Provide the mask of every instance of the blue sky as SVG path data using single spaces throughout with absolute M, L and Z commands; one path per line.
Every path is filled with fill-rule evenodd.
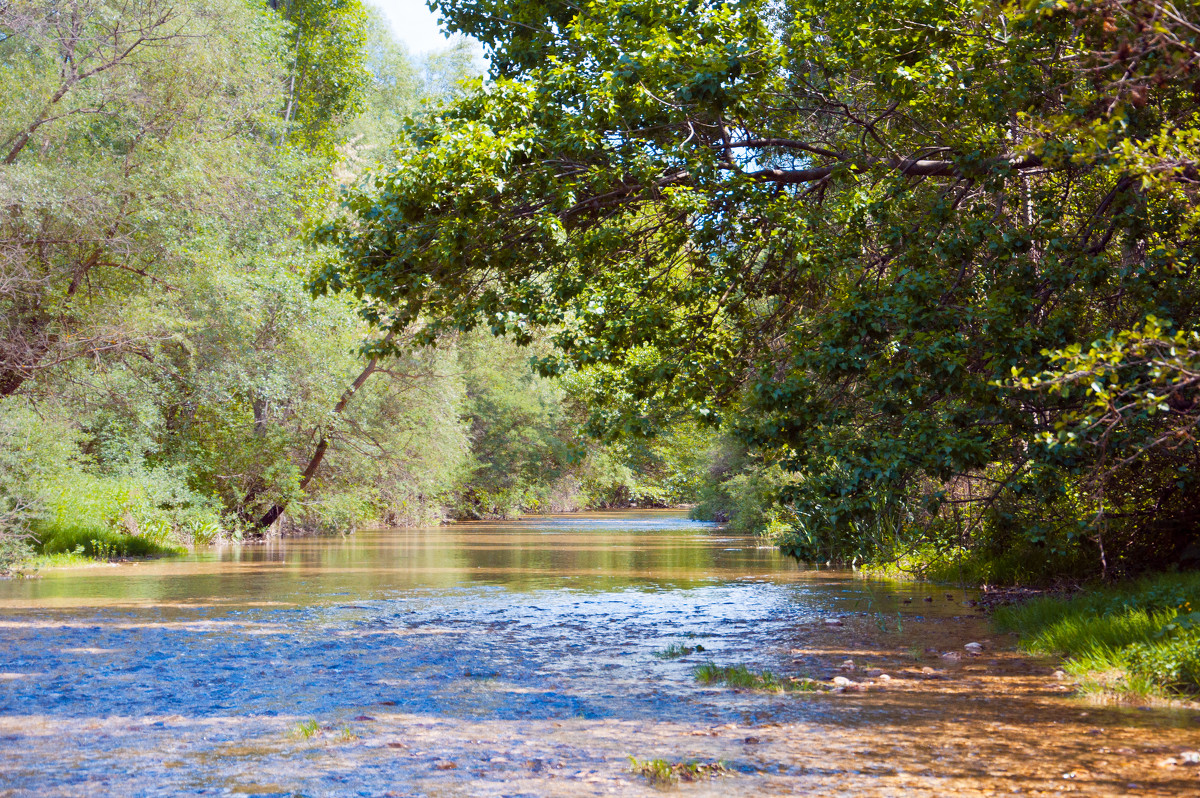
M 383 11 L 391 22 L 397 38 L 406 45 L 412 54 L 417 55 L 444 48 L 448 42 L 441 32 L 437 23 L 436 15 L 424 4 L 423 0 L 366 0 L 371 4 Z

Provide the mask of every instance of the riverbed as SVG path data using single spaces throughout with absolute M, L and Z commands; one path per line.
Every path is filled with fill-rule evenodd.
M 262 544 L 210 548 L 182 558 L 47 572 L 42 578 L 0 584 L 0 795 L 560 796 L 635 795 L 757 796 L 768 795 L 1200 795 L 1200 768 L 1180 762 L 1182 752 L 1200 750 L 1200 713 L 1182 709 L 1096 706 L 1077 696 L 1052 663 L 1019 655 L 1011 637 L 992 634 L 968 590 L 863 579 L 851 572 L 808 569 L 760 542 L 668 511 L 551 517 L 511 523 L 364 531 L 345 538 L 277 540 Z M 814 678 L 837 691 L 770 693 L 699 684 L 693 669 L 706 662 L 770 670 L 781 678 Z M 663 788 L 634 771 L 629 760 L 721 763 L 722 774 Z M 698 651 L 665 658 L 671 646 Z

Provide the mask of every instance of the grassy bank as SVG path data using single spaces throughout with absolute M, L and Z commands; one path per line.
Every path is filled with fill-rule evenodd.
M 41 541 L 26 547 L 1 570 L 18 575 L 28 575 L 44 569 L 82 567 L 120 559 L 168 556 L 186 553 L 186 547 L 169 541 L 156 541 L 143 537 L 122 533 L 100 525 L 78 525 L 45 529 Z
M 1200 696 L 1200 572 L 1154 576 L 1122 585 L 1091 589 L 1069 598 L 1038 598 L 1016 606 L 999 608 L 992 618 L 999 629 L 1018 633 L 1025 651 L 1064 657 L 1064 668 L 1088 692 L 1139 699 Z
M 186 552 L 186 548 L 173 542 L 170 538 L 154 539 L 144 536 L 123 533 L 101 525 L 74 525 L 62 527 L 55 527 L 47 530 L 38 547 L 39 553 L 48 562 L 56 562 L 53 558 L 62 555 L 76 556 L 99 560 L 109 560 L 118 558 L 162 556 Z

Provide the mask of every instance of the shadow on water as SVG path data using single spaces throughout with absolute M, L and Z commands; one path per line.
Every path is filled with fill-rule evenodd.
M 726 794 L 815 791 L 857 772 L 862 793 L 901 788 L 934 794 L 1053 784 L 1074 767 L 1097 794 L 1127 792 L 1130 773 L 1166 751 L 1199 742 L 1195 714 L 1090 708 L 1066 698 L 1047 665 L 1019 658 L 963 605 L 962 591 L 861 581 L 851 573 L 805 570 L 772 548 L 669 513 L 643 513 L 408 530 L 369 531 L 346 539 L 306 539 L 210 550 L 183 559 L 52 573 L 44 579 L 0 585 L 0 788 L 31 795 L 50 782 L 64 795 L 106 789 L 129 794 L 180 794 L 280 785 L 282 794 L 381 794 L 401 784 L 400 794 L 635 794 L 645 786 L 627 772 L 625 756 L 704 756 L 736 762 L 746 777 L 688 789 Z M 697 685 L 691 669 L 707 660 L 823 679 L 846 673 L 873 691 L 884 683 L 865 675 L 871 667 L 896 675 L 883 691 L 796 696 Z M 1157 794 L 1188 794 L 1188 770 L 1143 778 Z M 951 661 L 938 655 L 984 639 L 986 657 Z M 668 661 L 654 656 L 671 644 L 703 645 L 705 651 Z M 313 740 L 298 740 L 289 730 L 310 717 L 322 729 Z M 71 767 L 48 772 L 45 762 L 56 757 Z

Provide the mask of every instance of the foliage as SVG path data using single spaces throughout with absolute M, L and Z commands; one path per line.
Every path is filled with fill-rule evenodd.
M 285 129 L 284 136 L 294 135 L 303 151 L 331 158 L 343 134 L 342 127 L 361 112 L 372 75 L 368 68 L 368 11 L 360 0 L 271 0 L 272 7 L 277 8 L 292 30 L 287 37 L 291 40 L 285 101 L 282 112 Z
M 0 345 L 0 568 L 31 555 L 35 536 L 43 553 L 121 556 L 262 533 L 268 526 L 291 532 L 349 532 L 366 523 L 434 523 L 447 516 L 572 509 L 594 502 L 639 500 L 646 491 L 666 501 L 685 490 L 679 468 L 689 451 L 609 450 L 581 435 L 577 402 L 563 386 L 531 373 L 527 352 L 509 343 L 464 339 L 414 353 L 408 349 L 421 323 L 387 337 L 407 353 L 384 361 L 371 355 L 380 332 L 360 319 L 350 298 L 311 296 L 307 276 L 338 253 L 313 245 L 306 230 L 339 184 L 352 183 L 373 164 L 389 162 L 392 138 L 479 70 L 465 42 L 416 63 L 390 38 L 380 16 L 355 0 L 295 0 L 256 5 L 236 0 L 81 2 L 19 0 L 0 6 L 0 94 L 10 99 L 0 130 Z
M 1042 598 L 997 610 L 993 618 L 999 629 L 1019 632 L 1023 647 L 1033 652 L 1065 656 L 1067 671 L 1079 678 L 1087 689 L 1139 695 L 1200 692 L 1200 613 L 1200 575 L 1192 573 L 1162 575 L 1119 586 L 1088 590 L 1068 599 Z
M 43 553 L 73 552 L 80 546 L 90 556 L 99 556 L 102 548 L 106 556 L 141 556 L 175 551 L 179 540 L 207 542 L 222 532 L 221 517 L 213 502 L 191 492 L 177 475 L 166 472 L 120 476 L 99 477 L 83 472 L 75 472 L 62 476 L 45 488 L 45 513 L 32 525 Z
M 234 0 L 218 3 L 212 14 L 204 3 L 167 4 L 154 0 L 113 3 L 97 0 L 71 4 L 67 14 L 58 0 L 18 0 L 0 9 L 0 27 L 9 34 L 0 43 L 0 94 L 12 99 L 0 124 L 0 190 L 9 209 L 0 220 L 0 324 L 0 394 L 11 395 L 27 380 L 75 359 L 134 354 L 163 335 L 159 328 L 170 319 L 160 301 L 191 264 L 191 251 L 206 235 L 225 228 L 229 220 L 252 215 L 253 187 L 270 151 L 266 141 L 273 126 L 272 51 L 258 13 Z
M 470 4 L 436 3 L 451 29 L 477 37 L 488 49 L 492 78 L 407 130 L 394 165 L 346 196 L 345 214 L 322 228 L 322 238 L 345 253 L 318 276 L 318 290 L 355 292 L 368 322 L 397 330 L 427 318 L 420 342 L 481 326 L 525 344 L 549 328 L 557 349 L 538 360 L 543 375 L 598 368 L 612 403 L 597 405 L 596 426 L 637 435 L 654 429 L 653 414 L 683 410 L 706 422 L 723 421 L 795 476 L 779 496 L 796 551 L 834 559 L 887 557 L 934 538 L 941 549 L 1048 552 L 1102 573 L 1130 572 L 1175 560 L 1197 542 L 1197 448 L 1189 430 L 1199 404 L 1186 349 L 1196 322 L 1196 192 L 1200 117 L 1194 112 L 1195 26 L 1187 10 L 1161 0 L 999 5 L 972 1 L 740 3 L 603 0 L 586 5 L 482 0 Z M 1086 397 L 1049 388 L 1081 379 L 1070 359 L 1110 335 L 1143 337 L 1117 362 L 1146 401 L 1119 413 L 1119 427 L 1098 446 L 1060 445 L 1058 432 L 1087 428 Z M 1151 319 L 1171 319 L 1180 345 L 1143 326 Z M 1173 411 L 1150 414 L 1151 396 L 1176 397 Z M 1148 370 L 1149 348 L 1179 357 Z
M 292 35 L 276 16 L 234 0 L 166 5 L 152 1 L 74 3 L 66 15 L 55 0 L 24 0 L 0 9 L 0 93 L 13 98 L 0 125 L 0 190 L 7 202 L 0 228 L 0 392 L 0 433 L 4 438 L 0 480 L 5 547 L 36 531 L 48 552 L 97 545 L 109 552 L 238 534 L 265 504 L 296 496 L 298 468 L 314 428 L 326 425 L 344 374 L 363 367 L 354 352 L 365 334 L 344 303 L 311 300 L 303 281 L 312 260 L 296 219 L 313 203 L 312 180 L 332 184 L 331 171 L 314 149 L 280 148 L 285 82 L 278 61 L 289 44 L 328 54 L 328 46 Z M 353 101 L 337 99 L 335 68 L 325 72 L 320 103 L 313 84 L 300 82 L 305 136 L 340 136 L 340 118 L 319 118 L 316 106 L 352 111 Z M 349 321 L 340 337 L 328 332 Z
M 721 762 L 708 763 L 695 761 L 675 762 L 673 763 L 663 759 L 641 761 L 630 755 L 630 771 L 643 776 L 653 785 L 667 786 L 681 782 L 694 782 L 703 777 L 712 777 L 727 774 L 729 769 Z
M 782 468 L 778 462 L 749 451 L 736 440 L 725 439 L 698 494 L 701 501 L 691 510 L 691 518 L 724 522 L 733 531 L 761 535 L 777 539 L 782 545 L 796 548 L 795 534 L 784 521 L 786 510 L 779 505 L 779 496 L 786 487 L 795 483 L 795 476 Z
M 33 523 L 45 513 L 48 498 L 45 486 L 68 471 L 77 452 L 72 431 L 67 425 L 44 419 L 18 401 L 3 396 L 0 400 L 0 573 L 5 573 L 32 553 L 32 544 L 36 543 L 32 528 Z
M 521 512 L 565 512 L 587 507 L 660 506 L 682 503 L 694 497 L 697 471 L 703 469 L 708 434 L 683 421 L 663 424 L 661 436 L 653 440 L 599 442 L 585 434 L 588 409 L 595 402 L 596 376 L 584 371 L 562 381 L 539 376 L 530 366 L 530 359 L 548 351 L 540 339 L 523 348 L 478 332 L 464 335 L 457 344 L 458 362 L 466 383 L 465 419 L 470 427 L 471 463 L 453 510 L 467 517 L 497 516 L 510 517 Z

